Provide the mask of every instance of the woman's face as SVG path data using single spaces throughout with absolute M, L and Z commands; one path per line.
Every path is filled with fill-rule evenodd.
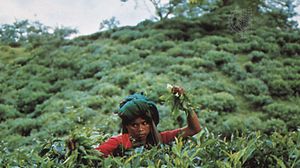
M 146 143 L 146 140 L 148 135 L 150 131 L 150 124 L 144 119 L 140 117 L 134 120 L 134 121 L 127 125 L 126 124 L 126 128 L 130 136 L 131 136 L 136 140 L 140 142 Z

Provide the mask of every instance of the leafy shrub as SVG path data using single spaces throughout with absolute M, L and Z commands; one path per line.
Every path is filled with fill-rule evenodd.
M 164 36 L 169 40 L 175 41 L 178 40 L 187 40 L 189 39 L 189 35 L 187 33 L 180 30 L 171 29 L 171 30 L 166 31 L 164 32 Z
M 49 72 L 50 73 L 44 75 L 45 80 L 50 83 L 53 84 L 57 82 L 60 83 L 64 80 L 72 79 L 73 76 L 74 78 L 75 73 L 74 71 L 66 69 L 58 69 L 60 70 L 56 70 Z M 54 86 L 50 87 L 51 88 Z
M 11 133 L 17 133 L 23 136 L 30 136 L 31 131 L 34 129 L 39 129 L 42 124 L 43 123 L 38 123 L 37 120 L 30 118 L 19 118 L 12 120 L 8 120 L 7 123 L 10 128 Z
M 289 130 L 296 130 L 299 128 L 300 120 L 300 111 L 298 106 L 294 105 L 289 105 L 282 103 L 273 103 L 269 105 L 268 105 L 263 108 L 264 112 L 269 116 L 267 117 L 271 117 L 285 121 Z
M 18 110 L 22 113 L 27 113 L 25 114 L 31 113 L 33 112 L 36 106 L 36 105 L 40 104 L 46 100 L 49 96 L 48 94 L 42 91 L 35 91 L 35 92 L 31 90 L 25 89 L 23 89 L 19 91 L 18 99 L 17 100 L 17 104 Z
M 72 89 L 82 91 L 86 91 L 91 89 L 94 86 L 94 82 L 95 84 L 97 80 L 93 78 L 89 78 L 85 79 L 73 81 L 71 84 L 73 84 L 68 86 L 71 86 Z M 70 91 L 71 94 L 72 92 L 72 90 L 68 90 Z
M 40 123 L 42 123 L 42 125 L 39 130 L 41 132 L 45 132 L 53 137 L 57 137 L 65 135 L 69 133 L 73 130 L 75 126 L 75 122 L 71 120 L 72 116 L 67 116 L 67 115 L 55 112 L 47 114 L 46 112 L 45 114 L 38 117 L 37 120 Z M 75 121 L 79 119 L 78 117 L 74 115 L 76 119 Z M 63 120 L 59 119 L 61 118 L 66 118 Z
M 93 95 L 98 95 L 111 97 L 116 95 L 120 95 L 121 91 L 122 90 L 118 87 L 112 84 L 108 83 L 99 83 L 97 84 L 91 89 L 90 93 L 95 94 Z
M 195 52 L 192 50 L 188 50 L 184 49 L 179 46 L 172 48 L 167 51 L 167 54 L 175 57 L 191 57 L 193 56 Z
M 167 68 L 172 72 L 174 72 L 181 75 L 182 76 L 190 76 L 193 71 L 193 68 L 191 66 L 187 65 L 172 65 L 169 67 Z
M 231 94 L 224 92 L 218 92 L 220 93 L 215 93 L 210 95 L 206 95 L 201 97 L 201 105 L 205 108 L 215 111 L 220 112 L 231 112 L 235 111 L 237 107 L 237 103 L 235 99 Z
M 66 109 L 73 106 L 73 103 L 69 100 L 60 99 L 53 97 L 43 103 L 36 106 L 34 113 L 30 115 L 32 115 L 34 117 L 40 116 L 40 115 L 48 113 L 55 113 L 59 112 L 60 113 L 64 113 Z
M 249 55 L 250 58 L 253 63 L 256 63 L 261 61 L 262 59 L 266 58 L 266 54 L 260 51 L 252 51 Z
M 129 43 L 129 42 L 142 37 L 142 33 L 140 31 L 125 29 L 123 30 L 117 31 L 111 34 L 111 38 L 114 39 L 116 39 L 123 43 Z
M 178 64 L 179 62 L 179 60 L 174 57 L 163 55 L 151 55 L 147 57 L 144 61 L 149 64 L 152 65 L 156 65 L 156 69 L 160 69 L 158 70 L 164 72 L 164 70 L 165 68 L 174 64 Z
M 83 66 L 80 70 L 80 76 L 82 76 L 84 78 L 89 78 L 94 76 L 97 72 L 107 70 L 111 68 L 112 67 L 112 63 L 111 62 L 106 60 L 104 60 L 106 61 L 101 60 L 93 62 L 92 62 Z
M 208 62 L 204 60 L 204 59 L 196 57 L 192 57 L 194 58 L 185 59 L 184 62 L 186 64 L 191 66 L 192 67 L 197 69 L 201 67 L 203 67 L 207 64 L 204 62 Z
M 153 48 L 156 42 L 152 40 L 145 38 L 141 38 L 137 39 L 133 41 L 132 41 L 128 44 L 131 45 L 138 49 L 143 50 L 149 49 L 150 51 Z
M 205 60 L 212 61 L 218 66 L 220 66 L 234 61 L 234 56 L 231 54 L 227 52 L 223 51 L 209 51 L 204 55 L 203 59 L 204 57 Z
M 125 71 L 121 72 L 120 72 L 115 75 L 111 77 L 109 77 L 109 82 L 110 82 L 115 85 L 121 87 L 119 88 L 124 88 L 129 82 L 131 78 L 132 78 L 134 74 L 133 73 L 129 73 Z
M 127 55 L 116 54 L 112 54 L 109 58 L 109 59 L 113 65 L 113 67 L 122 65 L 126 65 L 130 64 L 139 60 L 139 55 L 134 53 Z M 106 70 L 108 70 L 107 68 Z
M 300 55 L 300 45 L 297 43 L 286 43 L 283 47 L 281 51 L 282 53 L 283 54 L 284 54 L 289 57 L 295 57 Z
M 269 81 L 267 84 L 269 88 L 270 93 L 272 96 L 283 97 L 291 95 L 293 95 L 293 91 L 287 81 L 285 81 L 281 79 L 274 79 L 276 80 Z
M 287 127 L 286 124 L 283 120 L 279 119 L 270 119 L 266 121 L 265 122 L 265 126 L 263 130 L 264 132 L 265 133 L 269 135 L 275 132 L 284 133 L 288 132 L 287 131 Z
M 216 46 L 215 45 L 205 41 L 198 40 L 194 40 L 192 43 L 194 44 L 195 48 L 196 56 L 201 57 L 209 51 L 211 50 L 215 50 L 216 48 Z
M 237 133 L 248 133 L 254 131 L 259 130 L 264 126 L 262 126 L 263 124 L 261 120 L 257 117 L 253 116 L 246 117 L 240 116 L 232 116 L 228 117 L 225 117 L 223 122 L 222 120 L 221 123 L 218 123 L 217 132 L 222 134 L 222 136 L 226 137 L 230 137 L 232 134 Z
M 155 43 L 154 46 L 155 49 L 161 51 L 166 51 L 171 48 L 175 47 L 177 45 L 172 41 L 164 41 L 160 43 Z
M 245 80 L 240 82 L 239 84 L 241 88 L 243 93 L 246 94 L 251 94 L 256 96 L 260 95 L 264 95 L 268 94 L 268 88 L 266 84 L 262 81 L 258 79 L 254 78 L 250 79 L 249 78 Z
M 263 48 L 260 50 L 267 53 L 274 57 L 275 56 L 279 56 L 280 50 L 281 48 L 278 44 L 274 43 L 269 43 L 265 42 L 264 44 L 263 42 Z
M 245 70 L 246 70 L 247 73 L 253 73 L 255 69 L 255 66 L 252 62 L 248 62 L 243 65 Z
M 260 95 L 246 94 L 245 96 L 251 105 L 252 105 L 256 108 L 260 108 L 264 106 L 272 103 L 273 101 L 273 100 L 270 96 L 266 95 Z
M 248 53 L 252 51 L 253 51 L 252 46 L 250 43 L 236 43 L 237 46 L 241 54 L 242 53 Z
M 78 132 L 72 133 L 69 137 L 58 139 L 53 139 L 44 144 L 39 154 L 39 155 L 45 159 L 45 162 L 52 162 L 55 166 L 62 165 L 68 167 L 75 167 L 80 165 L 82 167 L 98 167 L 101 163 L 101 156 L 100 152 L 96 151 L 92 146 L 95 142 L 91 139 L 92 135 L 83 133 L 76 130 Z M 83 131 L 84 132 L 87 130 Z
M 295 96 L 299 96 L 300 94 L 300 81 L 298 80 L 294 80 L 296 81 L 288 81 L 288 84 L 293 91 Z
M 230 63 L 223 65 L 221 69 L 222 71 L 231 77 L 235 80 L 243 80 L 247 78 L 247 73 L 236 63 Z
M 10 118 L 16 118 L 22 115 L 21 114 L 21 113 L 11 105 L 0 104 L 0 122 L 4 121 Z
M 300 36 L 298 31 L 280 31 L 280 33 L 279 31 L 277 35 L 278 41 L 278 42 L 282 41 L 290 43 L 296 43 L 300 41 Z
M 239 49 L 237 45 L 234 43 L 225 43 L 220 45 L 219 44 L 218 49 L 226 51 L 232 53 L 237 54 L 235 53 L 239 53 Z
M 207 36 L 201 39 L 204 41 L 208 42 L 217 46 L 222 44 L 231 43 L 232 43 L 232 40 L 230 38 L 226 38 L 226 37 L 211 35 L 213 36 Z

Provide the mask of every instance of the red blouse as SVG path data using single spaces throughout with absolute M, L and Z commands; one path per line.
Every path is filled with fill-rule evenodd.
M 128 134 L 119 134 L 121 135 L 114 136 L 109 139 L 105 142 L 99 145 L 96 149 L 97 150 L 101 152 L 105 157 L 112 154 L 115 149 L 120 145 L 121 145 L 126 149 L 130 149 L 132 146 L 130 139 Z M 167 131 L 161 132 L 160 134 L 162 138 L 162 143 L 166 144 L 174 140 L 176 136 L 180 133 L 181 129 L 179 127 L 178 129 Z

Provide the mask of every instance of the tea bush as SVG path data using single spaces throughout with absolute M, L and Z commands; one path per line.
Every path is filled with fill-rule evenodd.
M 147 49 L 151 50 L 156 42 L 156 41 L 151 40 L 147 38 L 140 38 L 138 39 L 137 39 L 133 41 L 132 41 L 128 44 L 131 45 L 138 49 L 143 50 L 147 50 Z
M 211 50 L 213 51 L 208 51 L 204 56 L 203 58 L 206 60 L 211 61 L 213 61 L 217 67 L 221 66 L 225 64 L 233 62 L 235 60 L 233 55 L 227 52 L 223 51 L 215 51 Z
M 205 55 L 208 51 L 213 50 L 215 50 L 217 47 L 215 45 L 205 41 L 198 40 L 194 40 L 193 42 L 195 47 L 196 54 L 195 56 L 199 57 L 203 57 L 203 55 Z
M 263 128 L 263 123 L 258 117 L 250 116 L 229 116 L 223 119 L 225 121 L 218 121 L 220 122 L 216 124 L 221 126 L 216 129 L 216 130 L 213 129 L 212 131 L 217 133 L 220 134 L 225 137 L 230 137 L 234 131 L 235 132 L 238 134 L 247 133 L 249 133 L 255 131 L 257 131 Z
M 240 52 L 238 46 L 234 43 L 230 42 L 232 43 L 225 43 L 218 46 L 218 49 L 226 51 L 226 52 L 230 52 L 231 53 L 236 54 Z
M 172 48 L 176 46 L 175 42 L 171 41 L 164 41 L 160 43 L 155 43 L 154 46 L 155 50 L 163 51 L 167 51 L 167 50 Z
M 168 69 L 169 71 L 174 72 L 182 76 L 190 76 L 192 72 L 192 68 L 193 69 L 191 66 L 187 65 L 171 65 Z
M 273 103 L 263 107 L 264 112 L 270 117 L 271 117 L 285 121 L 286 124 L 288 129 L 291 130 L 295 130 L 299 129 L 299 117 L 300 111 L 298 106 L 297 105 L 293 105 L 293 106 L 282 103 Z
M 17 103 L 17 109 L 22 113 L 29 114 L 27 113 L 32 113 L 37 105 L 43 103 L 47 98 L 48 100 L 49 95 L 46 93 L 42 91 L 35 91 L 35 92 L 31 90 L 27 89 L 21 89 L 23 90 L 19 90 L 18 94 Z
M 265 126 L 263 130 L 266 134 L 270 135 L 275 132 L 282 133 L 284 134 L 287 133 L 287 128 L 286 124 L 283 120 L 279 119 L 270 119 L 265 122 Z
M 195 52 L 192 50 L 185 49 L 180 46 L 175 46 L 177 47 L 172 48 L 167 51 L 168 55 L 175 57 L 191 57 L 193 56 Z
M 259 95 L 248 94 L 244 95 L 245 97 L 254 108 L 261 108 L 265 106 L 265 105 L 269 105 L 269 104 L 273 103 L 273 100 L 271 96 L 267 95 Z
M 206 108 L 214 111 L 223 112 L 233 112 L 236 110 L 237 106 L 237 104 L 235 98 L 231 94 L 224 92 L 218 92 L 220 93 L 215 93 L 210 95 L 206 95 L 201 97 L 201 103 L 202 107 L 206 109 Z
M 259 62 L 263 59 L 267 57 L 265 53 L 260 51 L 252 51 L 249 55 L 249 56 L 251 60 L 251 62 L 255 63 Z
M 245 80 L 240 82 L 240 86 L 243 93 L 246 94 L 250 94 L 258 96 L 259 95 L 267 95 L 268 93 L 268 86 L 262 81 L 258 79 L 252 78 L 253 79 L 249 78 Z
M 248 75 L 245 70 L 244 70 L 240 67 L 241 66 L 235 63 L 230 63 L 223 65 L 221 68 L 222 71 L 233 79 L 238 81 L 239 80 L 245 80 L 248 76 Z
M 110 37 L 113 39 L 118 40 L 122 43 L 129 43 L 129 42 L 142 37 L 142 33 L 140 31 L 125 29 L 123 30 L 122 30 L 112 33 Z
M 30 118 L 16 118 L 18 119 L 11 120 L 7 120 L 6 122 L 8 126 L 9 128 L 10 126 L 10 132 L 13 133 L 17 133 L 23 136 L 30 136 L 31 131 L 34 129 L 39 129 L 41 127 L 42 123 L 38 123 L 38 121 L 34 119 Z
M 232 42 L 233 41 L 229 38 L 220 36 L 211 35 L 213 36 L 207 36 L 201 39 L 203 41 L 205 41 L 215 45 L 218 46 L 222 44 L 227 44 Z
M 300 55 L 300 47 L 299 43 L 286 43 L 283 47 L 281 51 L 282 53 L 283 54 L 289 57 L 295 57 Z
M 21 116 L 21 113 L 15 108 L 11 105 L 1 104 L 0 105 L 0 122 L 4 121 L 10 118 L 16 118 Z
M 272 96 L 283 97 L 291 95 L 293 95 L 293 91 L 288 83 L 288 82 L 285 81 L 281 79 L 275 80 L 277 79 L 270 81 L 269 80 L 268 85 L 270 93 Z

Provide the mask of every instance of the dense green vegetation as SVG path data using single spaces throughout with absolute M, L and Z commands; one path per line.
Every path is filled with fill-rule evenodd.
M 271 23 L 267 15 L 253 18 L 255 22 L 252 29 L 241 32 L 231 32 L 226 23 L 229 15 L 209 14 L 198 18 L 188 19 L 178 17 L 158 22 L 145 21 L 133 27 L 122 27 L 72 39 L 65 38 L 74 30 L 63 28 L 50 33 L 40 25 L 32 25 L 24 39 L 1 39 L 0 52 L 0 165 L 10 167 L 16 166 L 25 167 L 79 167 L 83 166 L 124 167 L 150 166 L 155 167 L 187 167 L 192 166 L 215 167 L 300 167 L 300 98 L 300 30 L 275 26 L 277 22 Z M 119 119 L 114 113 L 121 99 L 130 93 L 144 91 L 149 98 L 157 103 L 161 117 L 159 131 L 178 127 L 179 123 L 171 116 L 171 108 L 160 98 L 168 92 L 166 88 L 168 83 L 183 86 L 191 96 L 192 104 L 196 105 L 197 111 L 203 130 L 198 135 L 186 140 L 179 139 L 170 146 L 161 146 L 148 150 L 140 148 L 128 152 L 128 157 L 111 157 L 104 159 L 92 148 L 111 136 L 119 133 Z

